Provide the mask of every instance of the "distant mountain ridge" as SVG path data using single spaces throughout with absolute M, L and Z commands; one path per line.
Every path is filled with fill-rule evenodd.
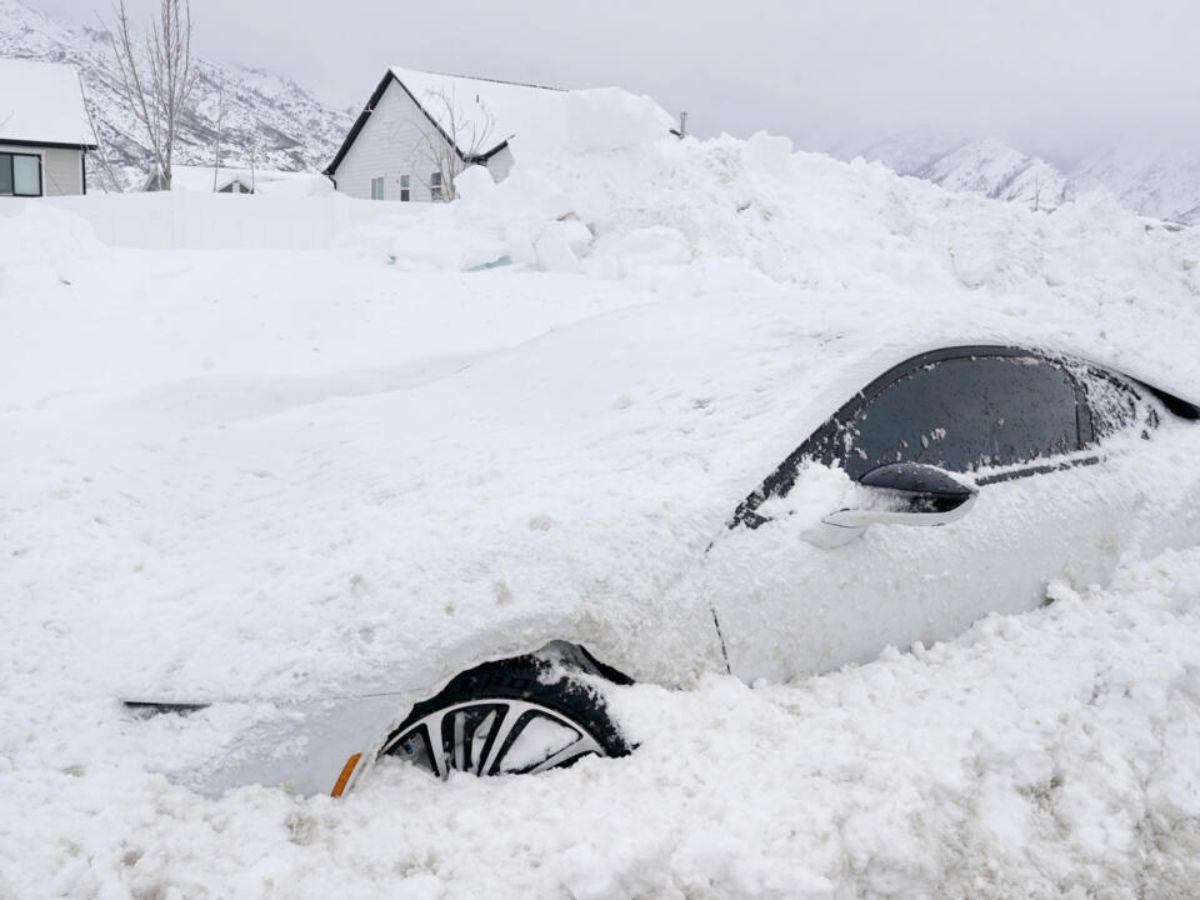
M 967 139 L 939 134 L 909 133 L 863 146 L 838 146 L 834 152 L 845 159 L 857 156 L 883 163 L 899 173 L 932 181 L 950 190 L 977 192 L 995 199 L 1018 202 L 1035 209 L 1051 209 L 1086 192 L 1098 189 L 1108 191 L 1123 205 L 1143 215 L 1192 225 L 1200 223 L 1200 154 L 1178 149 L 1149 151 L 1128 148 L 1100 149 L 1075 163 L 1057 165 L 993 139 Z
M 198 81 L 190 112 L 183 124 L 176 153 L 180 164 L 213 165 L 216 145 L 218 109 L 223 103 L 222 161 L 289 171 L 320 171 L 331 161 L 353 122 L 351 112 L 330 108 L 293 80 L 261 70 L 196 59 Z M 89 179 L 107 189 L 122 190 L 139 187 L 149 171 L 150 157 L 142 131 L 121 93 L 120 80 L 108 37 L 98 28 L 77 28 L 57 22 L 17 0 L 0 0 L 0 57 L 71 63 L 78 67 L 103 153 L 90 161 Z

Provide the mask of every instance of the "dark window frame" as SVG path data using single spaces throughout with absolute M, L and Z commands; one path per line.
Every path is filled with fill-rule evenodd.
M 769 520 L 754 511 L 769 497 L 786 496 L 793 486 L 800 465 L 807 459 L 814 459 L 828 466 L 837 460 L 827 453 L 847 424 L 853 422 L 860 411 L 888 388 L 917 369 L 951 360 L 986 358 L 1030 358 L 1060 367 L 1070 380 L 1075 393 L 1078 448 L 1068 453 L 1077 453 L 1095 446 L 1096 436 L 1086 390 L 1075 370 L 1082 366 L 1090 372 L 1101 372 L 1098 368 L 1058 355 L 1033 349 L 1002 345 L 967 345 L 938 349 L 919 354 L 891 367 L 870 382 L 833 413 L 792 452 L 762 483 L 757 489 L 739 504 L 729 524 L 731 528 L 743 523 L 753 529 Z M 1049 461 L 1054 457 L 1040 457 L 1016 465 L 1010 470 L 985 479 L 980 483 L 993 483 L 1055 471 L 1062 467 Z M 1077 464 L 1096 462 L 1091 458 L 1082 458 Z
M 6 156 L 9 176 L 9 182 L 12 186 L 11 193 L 0 194 L 0 196 L 23 198 L 35 198 L 45 196 L 44 168 L 44 161 L 41 154 L 31 153 L 20 153 L 4 150 L 0 154 L 0 166 L 4 165 Z M 37 163 L 38 191 L 34 194 L 24 193 L 17 193 L 16 189 L 15 166 L 16 157 L 35 159 Z

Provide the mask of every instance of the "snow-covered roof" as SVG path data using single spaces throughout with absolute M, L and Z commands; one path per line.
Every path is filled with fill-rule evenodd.
M 0 144 L 6 141 L 91 147 L 95 146 L 95 139 L 88 122 L 78 72 L 73 65 L 0 58 Z
M 430 122 L 470 161 L 484 161 L 511 142 L 522 151 L 529 149 L 552 153 L 579 152 L 613 142 L 621 145 L 668 135 L 672 125 L 672 117 L 650 98 L 634 96 L 616 88 L 571 90 L 464 76 L 440 74 L 392 67 L 381 80 L 326 173 L 333 176 L 389 87 L 397 83 L 420 106 Z M 606 115 L 595 119 L 598 110 Z
M 562 115 L 564 91 L 554 88 L 471 77 L 423 72 L 393 66 L 390 71 L 408 91 L 434 122 L 466 154 L 487 156 L 524 129 L 541 128 L 548 120 L 558 120 Z

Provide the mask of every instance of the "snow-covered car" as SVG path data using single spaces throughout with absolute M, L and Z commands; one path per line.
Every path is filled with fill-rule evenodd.
M 873 659 L 887 646 L 906 648 L 951 638 L 991 612 L 1022 612 L 1047 601 L 1047 584 L 1062 577 L 1081 585 L 1105 581 L 1121 558 L 1200 540 L 1200 481 L 1186 462 L 1200 446 L 1200 407 L 1135 377 L 1050 349 L 994 344 L 948 344 L 918 353 L 889 346 L 839 362 L 836 348 L 826 351 L 810 381 L 824 385 L 797 398 L 793 451 L 728 500 L 726 515 L 690 566 L 659 586 L 655 607 L 570 596 L 546 612 L 498 604 L 468 639 L 429 646 L 430 661 L 393 692 L 328 701 L 305 710 L 306 733 L 299 752 L 244 756 L 214 784 L 280 780 L 297 789 L 341 794 L 380 760 L 400 758 L 445 778 L 454 771 L 483 775 L 541 772 L 591 755 L 616 756 L 630 752 L 630 742 L 609 712 L 606 685 L 651 679 L 676 685 L 703 671 L 729 671 L 747 681 L 783 679 Z M 186 705 L 142 703 L 149 711 L 189 709 Z M 727 435 L 730 442 L 754 442 L 754 432 Z M 268 728 L 257 743 L 274 741 Z

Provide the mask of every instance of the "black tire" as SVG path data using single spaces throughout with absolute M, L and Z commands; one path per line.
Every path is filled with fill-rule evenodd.
M 569 766 L 585 755 L 624 756 L 631 750 L 613 722 L 599 693 L 579 678 L 582 673 L 620 684 L 632 683 L 627 677 L 595 660 L 581 647 L 556 642 L 538 653 L 483 664 L 457 676 L 436 696 L 416 704 L 401 724 L 390 733 L 379 756 L 402 757 L 444 778 L 454 769 L 478 775 L 515 774 Z M 544 731 L 547 720 L 561 740 L 570 740 L 569 730 L 577 731 L 579 740 L 542 759 L 532 757 L 522 763 L 523 741 L 532 742 L 525 728 L 537 721 Z

